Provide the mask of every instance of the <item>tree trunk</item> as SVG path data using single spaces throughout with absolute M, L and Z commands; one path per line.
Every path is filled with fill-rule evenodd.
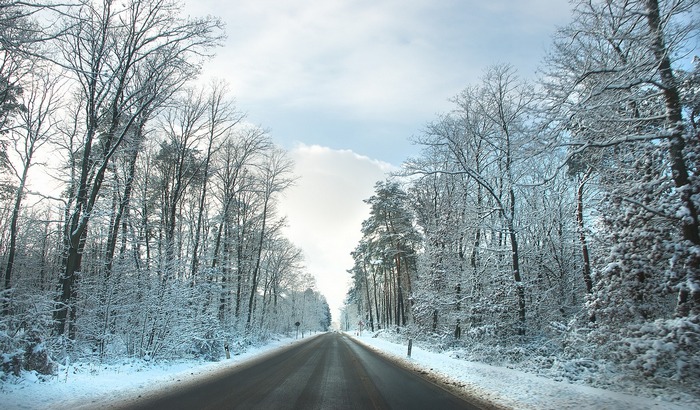
M 245 226 L 247 222 L 245 216 L 241 220 L 241 210 L 239 209 L 237 213 L 237 224 L 236 247 L 236 277 L 237 281 L 236 290 L 236 295 L 235 316 L 236 318 L 240 317 L 240 310 L 242 295 L 243 257 L 243 241 L 246 233 Z M 243 212 L 244 214 L 246 212 L 244 207 Z
M 128 167 L 123 196 L 119 204 L 110 226 L 108 235 L 107 248 L 105 252 L 105 274 L 107 278 L 111 275 L 118 236 L 119 228 L 124 214 L 128 211 L 132 192 L 139 146 L 133 147 L 129 158 Z M 141 133 L 141 127 L 139 127 L 139 136 Z
M 13 268 L 16 252 L 16 245 L 19 215 L 21 208 L 22 199 L 28 171 L 28 164 L 25 164 L 16 193 L 10 224 L 10 243 L 8 251 L 8 258 L 5 271 L 4 288 L 5 290 L 9 290 L 12 286 L 11 277 L 12 279 Z M 5 314 L 9 313 L 9 302 L 2 308 Z
M 576 215 L 579 234 L 579 240 L 581 244 L 581 249 L 583 260 L 583 271 L 582 273 L 587 293 L 591 294 L 593 290 L 593 285 L 590 267 L 590 257 L 587 244 L 587 239 L 585 234 L 583 214 L 583 200 L 584 188 L 587 181 L 593 170 L 593 168 L 589 168 L 578 185 L 577 194 L 577 208 Z M 595 321 L 594 316 L 592 316 L 591 321 Z
M 266 197 L 264 201 L 263 208 L 262 222 L 258 244 L 257 255 L 256 261 L 252 276 L 250 293 L 248 307 L 248 312 L 246 324 L 250 327 L 253 311 L 255 296 L 257 289 L 258 278 L 262 256 L 262 253 L 267 217 L 269 197 L 270 193 L 266 193 Z
M 519 267 L 519 254 L 516 234 L 512 226 L 512 221 L 509 221 L 509 236 L 511 244 L 512 267 L 514 280 L 516 288 L 516 292 L 518 305 L 518 320 L 517 331 L 518 335 L 525 335 L 526 331 L 526 313 L 525 294 Z
M 374 304 L 376 316 L 375 314 L 375 316 L 377 320 L 377 325 L 378 329 L 381 329 L 381 325 L 382 321 L 380 318 L 380 312 L 379 303 L 377 295 L 376 269 L 372 269 L 373 287 Z
M 192 254 L 191 274 L 191 284 L 194 285 L 196 281 L 199 260 L 198 256 L 203 219 L 205 205 L 205 201 L 207 196 L 207 188 L 209 176 L 210 160 L 211 162 L 213 139 L 213 131 L 211 131 L 205 160 L 203 176 L 203 184 L 198 206 L 198 215 L 195 230 L 195 235 Z
M 73 303 L 77 297 L 77 292 L 75 288 L 76 280 L 81 268 L 82 256 L 82 243 L 84 239 L 84 235 L 79 231 L 78 233 L 70 236 L 67 245 L 68 248 L 64 257 L 63 275 L 59 279 L 59 296 L 54 312 L 54 329 L 56 334 L 63 335 L 67 333 L 69 338 L 73 340 L 74 334 L 74 325 L 76 314 Z
M 682 117 L 682 106 L 679 95 L 678 85 L 672 69 L 668 50 L 665 44 L 658 0 L 646 0 L 647 22 L 651 36 L 652 48 L 658 67 L 666 110 L 666 121 L 671 128 L 669 156 L 673 180 L 680 193 L 680 200 L 690 216 L 682 220 L 682 234 L 684 239 L 695 245 L 700 245 L 700 231 L 698 217 L 698 211 L 692 198 L 695 193 L 688 189 L 689 183 L 688 169 L 684 157 L 685 144 Z M 687 317 L 700 311 L 700 290 L 696 287 L 689 288 L 686 282 L 700 283 L 700 272 L 696 266 L 690 273 L 691 277 L 684 283 L 680 283 L 677 300 L 676 315 L 680 317 Z
M 229 252 L 230 230 L 228 223 L 223 224 L 224 220 L 221 227 L 219 229 L 217 236 L 221 238 L 221 229 L 225 230 L 224 235 L 223 255 L 222 256 L 223 262 L 221 275 L 219 309 L 219 318 L 221 325 L 225 324 L 227 313 L 230 308 L 231 301 L 230 290 L 230 279 L 229 257 L 230 259 Z M 212 267 L 217 267 L 213 262 Z
M 374 332 L 374 319 L 372 311 L 372 301 L 370 296 L 369 283 L 367 272 L 364 266 L 363 268 L 363 273 L 365 281 L 366 294 L 367 300 L 367 305 L 369 313 L 370 325 L 371 331 Z

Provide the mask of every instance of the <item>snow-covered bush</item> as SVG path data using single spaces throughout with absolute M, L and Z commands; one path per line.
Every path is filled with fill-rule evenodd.
M 54 365 L 47 342 L 49 338 L 50 310 L 50 301 L 41 295 L 7 298 L 11 292 L 6 291 L 2 294 L 7 297 L 2 300 L 3 306 L 7 306 L 14 314 L 0 316 L 0 349 L 2 353 L 0 366 L 3 373 L 17 376 L 23 371 L 33 371 L 45 375 L 52 374 L 54 370 Z
M 197 337 L 192 340 L 192 346 L 190 352 L 193 355 L 208 361 L 216 361 L 220 360 L 224 352 L 224 348 L 220 338 L 210 334 L 203 337 Z
M 3 374 L 0 374 L 0 380 L 6 374 L 10 374 L 15 376 L 19 376 L 21 372 L 22 368 L 22 358 L 23 354 L 22 350 L 15 350 L 6 353 L 2 353 L 0 357 L 2 361 L 0 364 Z
M 700 394 L 700 387 L 696 382 L 700 377 L 700 316 L 693 316 L 684 318 L 662 319 L 631 327 L 628 335 L 619 341 L 617 351 L 620 361 L 626 364 L 627 368 L 644 378 L 651 378 L 658 382 L 664 382 L 668 381 L 685 384 L 690 389 Z

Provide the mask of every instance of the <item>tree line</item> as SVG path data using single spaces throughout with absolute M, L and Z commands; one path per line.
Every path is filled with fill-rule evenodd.
M 353 283 L 343 315 L 346 327 L 361 320 L 373 330 L 403 331 L 438 348 L 461 349 L 477 360 L 550 365 L 556 360 L 569 361 L 576 374 L 583 374 L 594 363 L 610 363 L 632 378 L 666 386 L 673 382 L 697 393 L 700 323 L 700 185 L 699 78 L 697 1 L 683 0 L 573 1 L 572 23 L 558 29 L 535 81 L 520 80 L 514 67 L 504 64 L 489 67 L 478 82 L 452 97 L 452 110 L 437 117 L 413 138 L 422 153 L 406 161 L 399 175 L 377 184 L 374 195 L 367 200 L 371 211 L 362 228 L 363 237 L 354 252 Z
M 275 145 L 268 131 L 245 120 L 223 80 L 203 85 L 193 82 L 224 38 L 223 24 L 216 18 L 183 17 L 180 4 L 169 0 L 100 0 L 50 4 L 12 1 L 0 4 L 0 214 L 0 266 L 2 270 L 0 337 L 4 372 L 17 374 L 23 369 L 52 373 L 56 361 L 130 356 L 145 358 L 198 356 L 215 359 L 222 355 L 224 345 L 246 345 L 274 334 L 296 332 L 296 322 L 306 331 L 328 329 L 331 315 L 324 297 L 314 290 L 314 279 L 304 271 L 302 252 L 283 235 L 284 218 L 276 211 L 280 195 L 294 183 L 293 164 L 285 151 Z

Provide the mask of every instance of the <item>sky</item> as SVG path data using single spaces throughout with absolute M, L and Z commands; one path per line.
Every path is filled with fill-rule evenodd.
M 335 319 L 347 291 L 352 260 L 350 254 L 361 237 L 360 227 L 369 210 L 363 200 L 372 195 L 375 182 L 384 179 L 389 171 L 398 169 L 403 161 L 420 152 L 409 140 L 420 133 L 425 124 L 450 108 L 449 100 L 467 86 L 477 84 L 485 69 L 494 64 L 511 64 L 523 79 L 532 79 L 557 26 L 568 24 L 571 9 L 567 0 L 291 0 L 185 0 L 185 13 L 194 16 L 214 15 L 226 24 L 227 39 L 214 58 L 205 65 L 204 78 L 226 79 L 246 120 L 270 130 L 273 140 L 288 151 L 296 163 L 297 184 L 283 196 L 280 208 L 289 221 L 288 234 L 291 240 L 304 251 L 306 268 L 316 277 L 318 290 L 326 296 Z

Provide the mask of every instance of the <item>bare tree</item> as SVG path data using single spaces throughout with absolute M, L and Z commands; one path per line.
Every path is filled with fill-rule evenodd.
M 686 33 L 671 33 L 674 27 L 667 23 L 668 15 L 662 16 L 658 0 L 645 0 L 644 7 L 651 50 L 660 81 L 658 87 L 661 91 L 665 108 L 664 127 L 669 139 L 669 157 L 671 173 L 676 187 L 680 192 L 679 199 L 688 216 L 681 219 L 682 238 L 697 248 L 700 244 L 700 222 L 697 205 L 692 198 L 700 193 L 700 185 L 690 183 L 689 168 L 697 167 L 697 162 L 688 161 L 686 154 L 686 141 L 687 135 L 683 119 L 679 85 L 672 66 L 670 55 L 671 51 L 666 43 L 666 38 L 675 34 L 682 36 Z M 700 313 L 700 270 L 697 266 L 684 272 L 686 279 L 677 282 L 678 292 L 676 315 L 686 317 Z M 670 5 L 670 10 L 665 11 L 670 14 L 692 11 L 693 3 L 675 2 Z M 697 140 L 689 146 L 697 148 Z
M 589 176 L 600 183 L 610 201 L 620 201 L 627 213 L 633 212 L 641 216 L 634 221 L 647 220 L 635 229 L 640 232 L 665 227 L 667 233 L 655 235 L 660 238 L 677 229 L 677 243 L 671 246 L 678 254 L 672 259 L 685 262 L 674 264 L 668 275 L 669 287 L 677 290 L 676 316 L 685 317 L 692 314 L 700 303 L 700 295 L 693 291 L 700 278 L 689 249 L 700 244 L 697 203 L 691 199 L 700 190 L 691 177 L 695 167 L 692 152 L 697 149 L 697 138 L 689 132 L 684 118 L 677 64 L 678 59 L 687 57 L 688 50 L 697 34 L 692 15 L 696 2 L 682 0 L 676 1 L 640 0 L 636 1 L 576 2 L 574 22 L 560 30 L 548 62 L 545 84 L 553 118 L 563 128 L 572 161 L 590 168 Z M 659 274 L 666 268 L 650 268 L 670 256 L 656 255 L 643 274 L 627 273 L 630 280 L 625 281 L 640 302 L 640 313 L 647 311 L 658 314 L 662 311 L 647 304 L 660 287 L 652 284 L 665 281 Z M 625 246 L 641 239 L 637 234 L 623 238 L 614 233 L 613 245 Z M 649 173 L 655 173 L 656 183 L 646 183 L 643 179 L 651 177 Z M 613 209 L 606 209 L 605 214 L 614 217 Z M 619 252 L 614 250 L 608 257 L 615 259 Z M 648 165 L 639 163 L 645 157 Z M 624 260 L 623 265 L 636 263 Z
M 211 173 L 212 158 L 220 146 L 222 141 L 245 116 L 237 112 L 234 103 L 227 99 L 227 85 L 222 82 L 212 82 L 209 89 L 209 94 L 207 98 L 207 111 L 206 152 L 204 158 L 202 184 L 198 207 L 192 256 L 191 273 L 190 273 L 193 283 L 196 279 L 199 261 L 199 248 L 206 200 L 208 193 L 208 186 Z
M 202 171 L 203 163 L 199 155 L 199 146 L 204 139 L 207 125 L 205 116 L 207 109 L 204 95 L 201 91 L 190 94 L 177 105 L 168 110 L 163 121 L 162 130 L 164 138 L 161 144 L 157 159 L 160 180 L 162 207 L 162 222 L 165 235 L 165 251 L 163 255 L 163 273 L 164 279 L 171 279 L 178 276 L 177 270 L 179 254 L 176 250 L 176 231 L 178 215 L 188 189 L 202 180 Z
M 517 333 L 523 335 L 526 330 L 526 306 L 525 289 L 521 273 L 517 229 L 518 220 L 516 191 L 521 181 L 522 168 L 516 164 L 529 156 L 524 150 L 530 138 L 526 125 L 526 118 L 532 107 L 533 94 L 529 90 L 527 85 L 519 82 L 513 69 L 508 66 L 494 66 L 487 71 L 480 86 L 467 90 L 455 99 L 458 107 L 452 115 L 446 117 L 429 128 L 429 134 L 418 141 L 423 145 L 445 151 L 440 155 L 447 156 L 447 161 L 439 160 L 430 164 L 409 164 L 408 172 L 427 175 L 439 174 L 464 175 L 477 186 L 477 204 L 487 206 L 485 198 L 489 200 L 504 225 L 502 231 L 496 232 L 499 244 L 501 235 L 505 235 L 510 246 L 510 262 L 517 304 Z M 482 209 L 484 215 L 493 214 Z M 476 241 L 481 240 L 477 231 Z
M 260 157 L 272 147 L 269 135 L 258 127 L 245 126 L 232 131 L 226 138 L 217 154 L 217 163 L 214 175 L 214 183 L 219 204 L 219 224 L 216 230 L 211 266 L 212 270 L 221 266 L 221 274 L 220 278 L 221 288 L 219 308 L 219 318 L 223 323 L 230 306 L 230 288 L 234 270 L 236 275 L 236 285 L 235 316 L 239 315 L 242 288 L 243 254 L 244 239 L 248 233 L 248 207 L 245 193 L 251 190 L 251 179 L 249 175 L 251 167 L 258 162 Z
M 66 322 L 76 316 L 71 304 L 76 295 L 75 283 L 80 271 L 85 240 L 91 215 L 99 196 L 108 166 L 142 112 L 149 106 L 143 100 L 155 100 L 159 94 L 143 88 L 132 87 L 135 76 L 143 66 L 152 64 L 155 56 L 161 56 L 160 63 L 162 67 L 176 67 L 191 74 L 196 73 L 196 62 L 192 60 L 216 45 L 219 39 L 220 24 L 216 19 L 186 20 L 179 17 L 176 5 L 167 1 L 145 0 L 131 0 L 117 4 L 106 0 L 101 3 L 84 3 L 75 14 L 66 17 L 67 34 L 60 43 L 66 67 L 73 73 L 81 99 L 83 117 L 81 150 L 74 191 L 69 194 L 74 199 L 65 224 L 65 250 L 63 270 L 59 283 L 60 289 L 54 316 L 57 333 L 73 336 L 72 327 Z
M 258 229 L 257 254 L 251 277 L 250 294 L 248 302 L 248 311 L 246 325 L 250 326 L 253 313 L 255 297 L 257 292 L 263 248 L 263 244 L 267 236 L 268 222 L 271 218 L 273 207 L 274 196 L 291 186 L 293 182 L 291 175 L 293 164 L 284 151 L 275 147 L 270 150 L 266 155 L 264 162 L 258 166 L 260 174 L 259 189 L 259 194 L 262 198 L 261 221 L 260 225 Z
M 52 128 L 57 120 L 55 114 L 59 104 L 60 86 L 60 77 L 54 75 L 50 72 L 50 68 L 38 60 L 23 77 L 23 93 L 19 101 L 23 108 L 19 113 L 19 120 L 17 126 L 9 133 L 15 153 L 19 160 L 18 167 L 11 166 L 14 175 L 17 180 L 17 185 L 9 228 L 10 234 L 7 261 L 4 274 L 4 289 L 9 290 L 12 285 L 12 277 L 17 245 L 18 229 L 18 223 L 30 169 L 34 163 L 35 155 L 40 148 L 48 142 L 52 136 Z

